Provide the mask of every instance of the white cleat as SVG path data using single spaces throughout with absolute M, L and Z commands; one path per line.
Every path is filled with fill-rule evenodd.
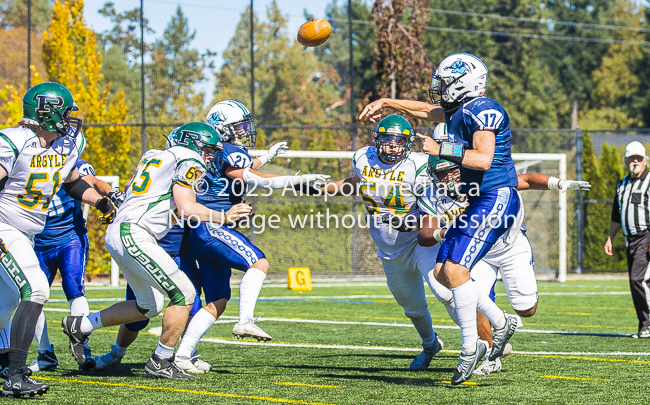
M 120 356 L 115 352 L 116 346 L 112 345 L 110 351 L 102 355 L 94 357 L 95 363 L 93 370 L 104 370 L 109 368 L 118 366 L 121 362 L 124 356 Z
M 480 367 L 473 371 L 473 374 L 482 376 L 491 374 L 496 373 L 501 371 L 501 361 L 499 357 L 495 361 L 491 361 L 487 359 L 484 360 Z
M 193 363 L 191 358 L 187 358 L 176 356 L 174 362 L 178 368 L 188 373 L 203 373 L 206 371 L 200 369 Z
M 198 369 L 204 372 L 208 372 L 212 370 L 212 366 L 208 363 L 198 358 L 199 356 L 198 352 L 195 351 L 192 356 L 191 359 L 192 364 Z
M 233 337 L 240 339 L 246 337 L 251 337 L 256 339 L 259 341 L 271 341 L 272 337 L 265 332 L 254 323 L 263 315 L 261 315 L 255 319 L 249 318 L 243 323 L 238 322 L 234 327 L 232 331 Z

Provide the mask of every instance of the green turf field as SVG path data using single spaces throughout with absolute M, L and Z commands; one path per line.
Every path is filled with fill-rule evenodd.
M 445 348 L 433 361 L 428 372 L 407 372 L 409 362 L 419 353 L 419 337 L 381 282 L 348 284 L 315 283 L 311 292 L 297 292 L 272 284 L 265 286 L 256 312 L 265 314 L 261 327 L 276 339 L 270 344 L 235 340 L 230 335 L 237 313 L 237 300 L 231 303 L 221 323 L 215 324 L 198 347 L 202 358 L 213 365 L 214 370 L 188 382 L 149 379 L 144 377 L 143 367 L 158 339 L 154 334 L 143 333 L 129 350 L 121 367 L 102 373 L 79 373 L 60 327 L 63 311 L 47 311 L 50 334 L 61 364 L 57 372 L 42 372 L 35 375 L 51 384 L 51 394 L 35 401 L 60 404 L 112 403 L 125 405 L 182 403 L 259 404 L 269 403 L 324 404 L 530 403 L 535 402 L 584 403 L 647 403 L 650 390 L 650 340 L 639 340 L 624 336 L 636 332 L 636 321 L 626 281 L 579 281 L 562 284 L 539 282 L 540 302 L 537 315 L 524 321 L 524 325 L 511 341 L 516 352 L 503 361 L 503 372 L 487 376 L 475 376 L 466 384 L 455 387 L 448 382 L 455 367 L 460 346 L 460 332 L 448 318 L 443 306 L 430 297 L 430 311 Z M 101 309 L 111 303 L 92 299 L 122 298 L 124 289 L 90 289 L 88 293 L 91 309 Z M 115 339 L 117 327 L 94 332 L 90 340 L 96 354 L 106 352 Z M 56 287 L 46 308 L 65 310 L 67 306 L 62 290 Z M 501 283 L 497 285 L 497 303 L 511 312 Z M 161 326 L 158 318 L 150 322 L 150 329 Z M 0 399 L 2 403 L 16 400 Z

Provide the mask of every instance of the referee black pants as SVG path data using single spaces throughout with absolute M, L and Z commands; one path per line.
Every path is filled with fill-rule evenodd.
M 649 312 L 650 300 L 650 232 L 640 235 L 628 237 L 627 252 L 626 250 L 631 293 L 637 316 L 639 322 L 638 326 L 639 330 L 645 326 L 650 326 Z

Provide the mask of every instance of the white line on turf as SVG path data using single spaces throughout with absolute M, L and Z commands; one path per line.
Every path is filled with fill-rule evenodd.
M 223 344 L 253 346 L 291 347 L 308 348 L 331 349 L 345 349 L 364 350 L 387 351 L 420 352 L 422 348 L 407 348 L 393 347 L 371 346 L 339 345 L 334 345 L 312 344 L 306 343 L 302 344 L 282 343 L 226 340 L 215 338 L 204 338 L 200 341 Z M 597 352 L 533 352 L 513 351 L 514 354 L 535 355 L 565 355 L 569 356 L 588 355 L 592 356 L 596 355 L 605 356 L 650 356 L 650 352 L 607 352 L 603 353 Z M 148 333 L 159 336 L 162 330 L 161 326 L 148 329 Z M 455 350 L 444 350 L 447 352 L 460 352 Z

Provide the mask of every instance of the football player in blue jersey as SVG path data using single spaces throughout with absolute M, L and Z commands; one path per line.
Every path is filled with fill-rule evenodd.
M 191 252 L 198 261 L 201 285 L 205 296 L 206 305 L 192 318 L 183 337 L 176 356 L 176 365 L 183 370 L 193 373 L 203 372 L 190 363 L 191 355 L 200 339 L 223 312 L 231 296 L 230 279 L 232 267 L 245 272 L 240 284 L 239 320 L 234 327 L 232 333 L 236 338 L 251 337 L 265 341 L 272 340 L 271 336 L 255 325 L 254 308 L 270 265 L 263 252 L 251 243 L 249 239 L 233 228 L 203 222 L 190 231 L 189 243 Z M 264 156 L 254 159 L 247 153 L 247 148 L 254 145 L 257 133 L 254 127 L 252 114 L 243 104 L 232 100 L 217 102 L 207 114 L 206 122 L 218 131 L 223 142 L 223 149 L 216 152 L 207 172 L 203 186 L 199 189 L 197 201 L 211 209 L 219 211 L 225 210 L 242 201 L 249 185 L 268 189 L 281 188 L 290 185 L 308 187 L 315 182 L 326 182 L 330 176 L 311 174 L 296 176 L 283 176 L 259 173 L 254 171 L 287 149 L 286 142 L 275 143 Z
M 506 344 L 521 322 L 518 316 L 504 314 L 487 295 L 479 292 L 471 285 L 470 270 L 484 257 L 493 245 L 512 225 L 520 209 L 520 201 L 516 191 L 518 183 L 510 146 L 511 133 L 508 115 L 498 102 L 484 96 L 488 79 L 488 69 L 480 59 L 470 54 L 458 53 L 449 56 L 442 61 L 433 75 L 432 85 L 429 91 L 433 104 L 414 101 L 381 99 L 366 106 L 360 116 L 376 121 L 385 107 L 415 118 L 447 123 L 449 141 L 438 144 L 432 138 L 418 135 L 423 141 L 423 151 L 458 164 L 461 169 L 461 192 L 467 195 L 469 204 L 462 217 L 447 233 L 437 258 L 436 275 L 439 281 L 452 289 L 462 334 L 462 349 L 458 365 L 451 380 L 454 385 L 469 379 L 478 362 L 487 352 L 489 345 L 478 337 L 476 322 L 477 308 L 494 326 L 493 346 L 488 357 L 491 361 L 501 355 Z
M 58 271 L 60 271 L 63 289 L 70 306 L 71 315 L 89 315 L 88 303 L 86 299 L 84 282 L 89 249 L 87 231 L 81 202 L 71 198 L 62 187 L 52 199 L 44 229 L 41 233 L 36 235 L 34 247 L 40 266 L 51 285 Z M 55 369 L 58 365 L 58 361 L 54 352 L 54 348 L 49 340 L 46 319 L 42 311 L 35 329 L 35 337 L 38 347 L 38 356 L 29 367 L 34 372 Z M 94 168 L 86 161 L 78 159 L 76 165 L 82 179 L 95 188 L 100 195 L 108 196 L 117 206 L 124 195 L 103 181 L 96 178 Z M 91 353 L 86 341 L 85 350 Z

